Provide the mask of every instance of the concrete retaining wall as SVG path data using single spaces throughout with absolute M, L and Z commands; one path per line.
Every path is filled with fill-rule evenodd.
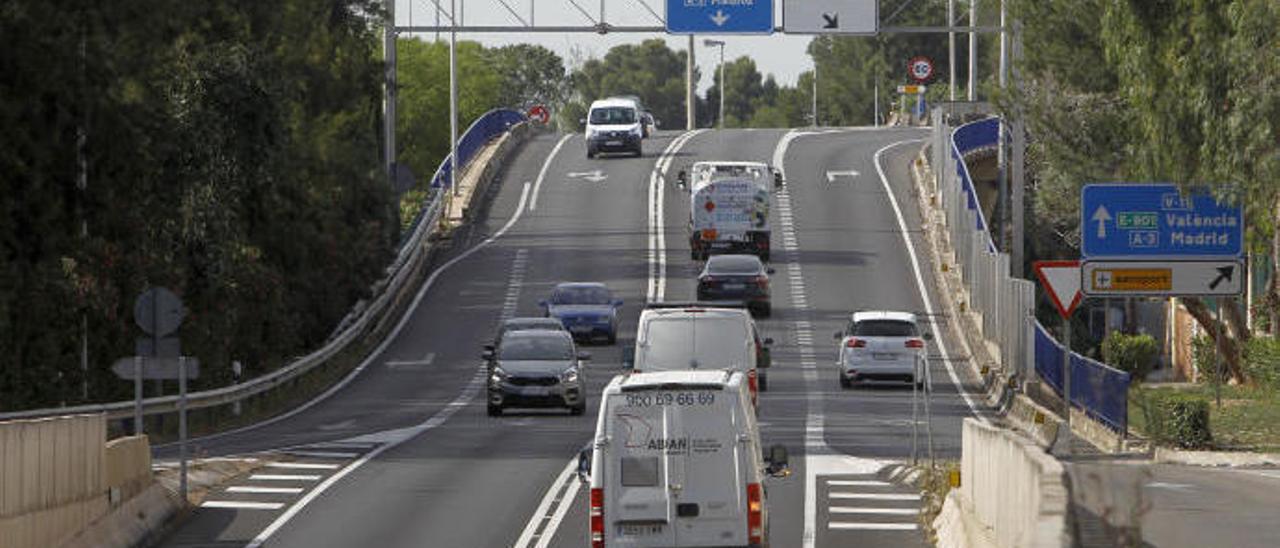
M 0 544 L 5 548 L 41 548 L 60 545 L 129 497 L 142 492 L 150 485 L 150 449 L 145 437 L 126 438 L 106 443 L 106 421 L 104 415 L 78 415 L 57 418 L 4 422 L 0 425 Z
M 956 524 L 964 525 L 966 520 L 954 520 L 936 525 L 952 527 L 950 537 L 972 538 L 978 536 L 992 539 L 994 546 L 1005 548 L 1042 548 L 1070 546 L 1072 537 L 1069 527 L 1068 512 L 1069 497 L 1064 469 L 1060 463 L 1048 455 L 1031 440 L 1012 430 L 987 425 L 970 417 L 964 420 L 961 486 L 958 496 L 959 511 L 969 511 L 976 520 L 970 521 L 985 531 L 955 531 Z

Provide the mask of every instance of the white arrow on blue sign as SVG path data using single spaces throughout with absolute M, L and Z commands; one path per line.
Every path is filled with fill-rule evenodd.
M 1092 184 L 1083 187 L 1081 197 L 1081 220 L 1082 256 L 1092 259 L 1111 258 L 1232 258 L 1241 256 L 1243 249 L 1244 219 L 1242 208 L 1221 203 L 1206 193 L 1182 194 L 1174 184 Z
M 771 34 L 774 29 L 774 13 L 773 0 L 666 0 L 666 28 L 668 33 L 675 34 Z

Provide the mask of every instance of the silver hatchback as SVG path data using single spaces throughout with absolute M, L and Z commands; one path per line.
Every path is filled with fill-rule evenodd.
M 930 334 L 919 329 L 915 315 L 907 312 L 871 311 L 854 313 L 845 329 L 835 333 L 835 337 L 840 343 L 838 367 L 840 384 L 844 389 L 865 381 L 880 381 L 912 383 L 922 387 L 928 379 L 926 341 L 932 338 Z

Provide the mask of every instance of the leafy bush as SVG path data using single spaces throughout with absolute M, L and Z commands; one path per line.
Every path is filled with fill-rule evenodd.
M 1130 373 L 1135 381 L 1142 382 L 1154 366 L 1159 350 L 1155 339 L 1148 334 L 1130 335 L 1113 331 L 1107 335 L 1102 344 L 1102 351 L 1103 361 L 1109 365 Z
M 1198 449 L 1208 447 L 1212 441 L 1209 416 L 1209 401 L 1200 395 L 1161 390 L 1159 391 L 1147 391 L 1140 400 L 1147 432 L 1153 441 L 1165 445 L 1171 445 L 1186 449 Z
M 1246 372 L 1251 379 L 1261 386 L 1280 390 L 1280 339 L 1273 337 L 1253 337 L 1246 345 L 1244 355 Z
M 1217 360 L 1221 358 L 1216 356 L 1216 349 L 1212 339 L 1207 336 L 1203 335 L 1192 338 L 1192 361 L 1197 374 L 1196 378 L 1198 382 L 1209 383 L 1214 383 L 1217 375 Z M 1224 364 L 1221 372 L 1221 376 L 1216 379 L 1219 381 L 1224 381 L 1228 373 Z

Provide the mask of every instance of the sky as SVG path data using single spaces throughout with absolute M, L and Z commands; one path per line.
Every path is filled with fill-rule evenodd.
M 532 4 L 535 25 L 590 25 L 594 24 L 575 8 L 573 2 L 598 19 L 602 1 L 607 20 L 611 25 L 656 26 L 663 25 L 643 6 L 647 5 L 660 16 L 665 12 L 665 0 L 503 0 L 527 21 Z M 602 36 L 594 33 L 572 33 L 522 32 L 494 34 L 459 34 L 458 40 L 475 40 L 489 47 L 517 43 L 530 43 L 545 46 L 560 55 L 570 67 L 586 59 L 603 57 L 612 46 L 638 42 L 651 38 L 663 38 L 673 50 L 681 51 L 687 49 L 688 37 L 664 34 L 614 33 Z M 812 37 L 776 34 L 772 36 L 714 36 L 726 43 L 724 54 L 727 62 L 742 56 L 752 56 L 762 74 L 773 74 L 780 85 L 794 85 L 801 73 L 812 69 L 812 61 L 805 51 Z M 440 24 L 447 24 L 451 1 L 458 1 L 460 18 L 464 26 L 522 26 L 498 0 L 440 0 L 443 11 Z M 432 0 L 396 0 L 396 25 L 401 26 L 435 25 L 436 7 Z M 719 61 L 719 48 L 703 46 L 702 41 L 705 37 L 700 35 L 696 37 L 695 55 L 702 77 L 699 82 L 699 92 L 704 94 L 711 84 L 711 71 L 715 70 Z M 781 0 L 776 0 L 775 22 L 781 22 Z M 427 40 L 435 39 L 435 34 L 412 35 Z M 441 34 L 439 39 L 448 40 L 447 34 Z

